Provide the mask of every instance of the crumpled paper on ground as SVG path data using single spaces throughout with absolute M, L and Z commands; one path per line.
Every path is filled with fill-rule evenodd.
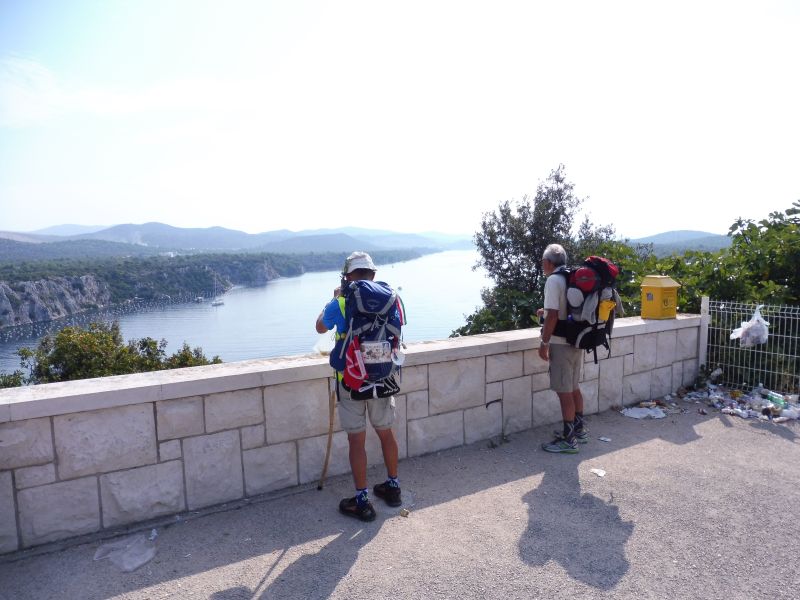
M 661 408 L 655 407 L 648 408 L 636 407 L 622 409 L 621 413 L 625 416 L 638 419 L 644 419 L 649 418 L 658 419 L 663 418 L 667 415 Z

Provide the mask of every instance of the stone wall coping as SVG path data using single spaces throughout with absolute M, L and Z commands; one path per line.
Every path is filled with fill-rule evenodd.
M 316 355 L 299 355 L 286 357 L 252 360 L 189 368 L 4 389 L 0 389 L 0 423 L 180 398 L 218 393 L 329 377 L 331 373 L 327 357 Z M 407 344 L 405 366 L 415 366 L 538 348 L 540 329 L 534 328 Z M 678 315 L 676 319 L 647 320 L 636 317 L 620 319 L 615 323 L 614 338 L 700 326 L 700 315 Z

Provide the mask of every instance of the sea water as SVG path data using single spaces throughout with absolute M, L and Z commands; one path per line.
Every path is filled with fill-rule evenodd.
M 297 277 L 278 278 L 260 287 L 238 287 L 228 291 L 221 306 L 211 306 L 210 302 L 157 305 L 141 308 L 135 312 L 114 312 L 88 313 L 73 318 L 35 326 L 0 330 L 0 372 L 7 373 L 19 368 L 19 359 L 14 353 L 20 346 L 34 348 L 47 329 L 54 331 L 68 324 L 118 320 L 124 340 L 147 337 L 167 340 L 167 353 L 175 352 L 185 341 L 192 347 L 200 346 L 207 357 L 217 355 L 225 362 L 310 353 L 321 339 L 314 326 L 320 312 L 339 284 L 339 272 L 311 272 Z M 479 256 L 473 250 L 434 253 L 414 260 L 379 266 L 376 279 L 386 281 L 397 289 L 405 305 L 408 322 L 403 332 L 405 341 L 427 341 L 447 338 L 455 329 L 465 324 L 465 317 L 481 305 L 480 291 L 491 284 L 484 270 L 472 270 Z

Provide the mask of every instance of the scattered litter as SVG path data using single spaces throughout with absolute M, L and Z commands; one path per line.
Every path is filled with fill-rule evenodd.
M 598 438 L 598 439 L 603 442 L 610 442 L 612 441 L 611 438 L 605 437 L 606 436 L 602 436 Z
M 150 541 L 154 541 L 158 536 L 158 533 L 156 529 L 154 529 L 156 528 L 152 529 L 150 534 L 148 538 Z
M 399 513 L 401 517 L 408 517 L 410 513 L 410 512 L 408 509 L 404 508 L 400 510 Z
M 721 368 L 717 368 L 709 374 L 709 378 L 712 382 L 716 382 L 723 374 L 723 370 Z
M 597 468 L 593 468 L 589 471 L 595 474 L 599 477 L 604 477 L 606 473 L 606 471 L 602 469 Z
M 130 572 L 134 571 L 151 560 L 156 555 L 155 537 L 148 538 L 142 533 L 103 544 L 96 550 L 94 557 L 95 561 L 108 558 L 112 563 L 124 572 Z M 154 529 L 150 536 L 156 531 Z
M 638 419 L 642 419 L 651 418 L 658 419 L 666 417 L 666 413 L 661 409 L 657 407 L 646 408 L 638 407 L 634 407 L 630 408 L 626 408 L 620 412 L 625 416 Z
M 707 415 L 717 410 L 724 414 L 746 419 L 753 419 L 775 423 L 785 423 L 792 420 L 800 420 L 800 407 L 797 394 L 785 394 L 767 389 L 760 382 L 750 391 L 736 389 L 732 390 L 722 385 L 709 383 L 703 388 L 690 391 L 681 387 L 676 394 L 681 401 L 697 405 L 696 412 L 701 415 Z M 662 399 L 658 399 L 654 402 L 641 402 L 635 407 L 622 410 L 623 415 L 635 418 L 660 418 L 664 416 L 650 411 L 659 411 L 668 415 L 689 413 L 689 409 L 680 407 L 672 401 L 672 397 L 668 395 Z

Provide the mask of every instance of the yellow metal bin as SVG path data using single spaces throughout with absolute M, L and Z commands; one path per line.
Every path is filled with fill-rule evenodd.
M 641 286 L 642 292 L 641 317 L 647 319 L 669 319 L 676 318 L 677 306 L 677 290 L 681 285 L 668 276 L 654 275 L 644 276 Z

